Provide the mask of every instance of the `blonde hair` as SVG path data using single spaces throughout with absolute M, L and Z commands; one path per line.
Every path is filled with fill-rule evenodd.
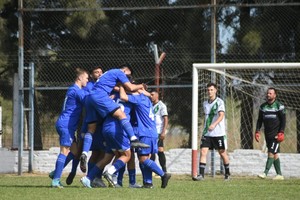
M 87 74 L 89 73 L 85 70 L 81 68 L 76 68 L 75 70 L 75 74 L 74 81 L 76 81 L 81 75 L 86 73 Z

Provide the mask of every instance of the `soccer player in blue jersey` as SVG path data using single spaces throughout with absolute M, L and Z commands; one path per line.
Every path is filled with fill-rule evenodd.
M 103 142 L 101 131 L 102 127 L 100 122 L 99 124 L 98 122 L 97 127 L 95 134 L 93 134 L 93 142 L 90 149 L 92 152 L 91 156 L 88 162 L 88 168 L 92 168 L 95 163 L 104 156 Z M 79 160 L 82 150 L 82 139 L 83 139 L 81 135 L 78 135 L 76 144 L 71 146 L 71 151 L 68 155 L 65 166 L 71 159 L 72 161 L 72 166 L 71 171 L 68 176 L 66 180 L 67 185 L 71 185 L 76 174 L 77 168 L 79 164 Z M 90 79 L 86 86 L 83 89 L 88 93 L 90 92 L 94 85 L 94 84 L 103 73 L 102 68 L 99 66 L 95 66 L 97 67 L 93 67 L 90 71 Z M 86 124 L 84 119 L 83 121 L 83 125 L 82 126 L 81 133 L 85 133 L 87 130 L 87 122 Z M 72 152 L 76 152 L 77 153 L 72 153 Z
M 150 159 L 151 154 L 157 153 L 158 149 L 157 143 L 158 137 L 158 133 L 157 133 L 152 104 L 150 100 L 150 94 L 144 90 L 141 90 L 141 93 L 136 93 L 131 95 L 129 94 L 127 95 L 123 87 L 120 87 L 120 97 L 123 101 L 132 103 L 134 105 L 134 109 L 136 113 L 138 133 L 140 141 L 150 146 L 150 148 L 144 148 L 146 149 L 138 148 L 138 154 L 140 166 L 143 176 L 143 183 L 145 188 L 153 188 L 152 177 L 152 172 L 154 172 L 161 177 L 162 182 L 161 184 L 161 188 L 166 188 L 168 182 L 171 177 L 171 174 L 165 173 L 155 162 Z
M 75 138 L 75 132 L 77 128 L 81 114 L 84 101 L 86 94 L 86 92 L 81 88 L 87 85 L 88 79 L 88 74 L 85 70 L 77 68 L 76 73 L 75 83 L 69 87 L 68 91 L 67 91 L 62 111 L 56 123 L 56 129 L 59 135 L 60 143 L 60 152 L 56 161 L 54 173 L 51 185 L 53 187 L 61 188 L 63 187 L 60 180 L 65 163 L 67 156 L 70 151 L 70 147 Z
M 108 180 L 110 186 L 117 187 L 113 180 L 113 174 L 123 168 L 130 159 L 131 158 L 130 141 L 128 137 L 127 133 L 124 132 L 122 127 L 118 120 L 109 114 L 105 119 L 103 123 L 103 127 L 102 131 L 104 138 L 105 136 L 106 145 L 114 152 L 116 159 L 112 166 L 104 173 L 104 177 Z M 105 166 L 102 160 L 97 163 L 95 167 L 89 172 L 87 176 L 81 178 L 81 183 L 86 187 L 91 187 L 91 183 L 98 174 L 101 174 Z M 128 103 L 121 102 L 116 94 L 116 102 L 120 107 L 122 111 L 126 114 L 129 121 L 130 119 L 130 113 L 132 105 Z M 107 164 L 109 163 L 104 163 Z
M 123 129 L 128 135 L 130 139 L 132 147 L 140 147 L 145 148 L 149 147 L 149 146 L 139 142 L 128 119 L 125 114 L 120 108 L 118 104 L 112 100 L 109 96 L 117 84 L 120 83 L 129 91 L 137 91 L 145 86 L 142 84 L 137 85 L 130 83 L 126 75 L 131 75 L 131 70 L 128 66 L 124 65 L 119 69 L 113 69 L 109 70 L 102 75 L 97 81 L 86 99 L 88 106 L 86 107 L 87 115 L 86 121 L 88 122 L 88 131 L 84 137 L 83 150 L 80 159 L 80 167 L 83 172 L 86 168 L 87 154 L 90 148 L 92 141 L 92 135 L 96 129 L 96 123 L 98 117 L 106 118 L 109 114 L 116 118 L 117 118 Z

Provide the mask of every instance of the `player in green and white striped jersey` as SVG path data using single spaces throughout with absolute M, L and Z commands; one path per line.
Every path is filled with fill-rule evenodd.
M 208 83 L 207 86 L 208 100 L 203 102 L 203 106 L 205 115 L 205 119 L 204 128 L 201 140 L 200 148 L 201 150 L 200 154 L 199 173 L 198 177 L 193 177 L 193 180 L 198 181 L 204 180 L 204 172 L 206 165 L 206 160 L 207 154 L 209 149 L 217 149 L 220 155 L 223 160 L 225 171 L 225 180 L 229 180 L 230 173 L 229 168 L 229 159 L 226 151 L 227 147 L 226 135 L 225 128 L 225 108 L 224 101 L 220 98 L 216 96 L 217 92 L 217 86 L 213 83 Z

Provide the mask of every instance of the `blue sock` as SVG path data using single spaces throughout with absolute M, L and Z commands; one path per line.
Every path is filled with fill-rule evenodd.
M 140 168 L 142 172 L 143 178 L 143 184 L 146 183 L 152 183 L 152 171 L 146 167 L 144 163 L 140 163 Z
M 76 158 L 74 158 L 72 162 L 72 166 L 71 173 L 76 173 L 78 165 L 79 165 L 80 160 Z
M 67 157 L 66 158 L 65 162 L 64 167 L 66 167 L 70 161 L 74 159 L 74 154 L 71 152 L 69 152 Z
M 143 163 L 139 163 L 139 165 L 142 175 L 143 182 L 145 182 L 145 167 Z
M 94 180 L 95 177 L 99 177 L 97 176 L 104 170 L 101 170 L 96 164 L 94 167 L 90 169 L 87 175 L 87 177 L 88 177 L 90 181 Z
M 116 161 L 113 165 L 115 168 L 117 172 L 123 167 L 125 167 L 126 164 L 121 160 L 117 159 L 119 160 L 116 160 Z
M 121 119 L 120 122 L 121 125 L 123 129 L 127 134 L 128 138 L 131 140 L 132 137 L 135 136 L 133 129 L 131 124 L 127 118 L 123 118 L 125 119 Z
M 58 157 L 56 161 L 55 170 L 53 179 L 60 179 L 61 177 L 65 162 L 66 158 L 66 156 L 65 155 L 60 153 L 58 156 Z
M 88 162 L 88 171 L 89 171 L 97 164 L 94 163 Z
M 84 136 L 83 147 L 82 153 L 83 152 L 84 152 L 88 153 L 90 149 L 92 142 L 93 138 L 92 137 L 92 133 L 87 132 Z
M 129 171 L 128 169 L 129 179 L 129 183 L 133 185 L 136 183 L 136 169 L 130 169 Z
M 118 172 L 118 177 L 117 178 L 118 184 L 122 186 L 122 182 L 125 170 L 125 166 L 121 168 Z
M 155 162 L 150 159 L 146 159 L 144 162 L 145 167 L 149 169 L 154 172 L 160 176 L 163 176 L 164 174 L 163 170 L 155 163 L 157 162 Z

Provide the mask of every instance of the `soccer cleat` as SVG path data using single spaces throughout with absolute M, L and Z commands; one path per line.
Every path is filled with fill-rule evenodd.
M 203 176 L 201 175 L 196 176 L 198 177 L 193 177 L 192 180 L 195 181 L 204 181 L 205 180 Z
M 152 183 L 144 183 L 142 187 L 143 188 L 152 189 L 154 187 Z
M 48 175 L 51 180 L 52 178 L 53 180 L 54 176 L 55 171 L 51 171 Z
M 118 179 L 117 181 L 118 177 L 117 176 L 119 175 L 116 174 L 112 174 L 112 178 L 114 185 L 117 185 L 118 183 Z M 122 186 L 122 183 L 118 184 L 121 186 Z
M 69 185 L 71 185 L 75 176 L 76 176 L 76 173 L 74 172 L 70 172 L 66 180 L 66 184 Z
M 108 187 L 106 185 L 101 178 L 96 178 L 92 181 L 91 186 L 94 188 L 103 188 Z
M 141 142 L 137 139 L 134 140 L 130 142 L 132 143 L 130 144 L 132 148 L 149 148 L 150 146 L 146 144 Z
M 225 173 L 224 180 L 225 181 L 229 181 L 230 179 L 230 175 L 226 174 Z
M 168 184 L 170 177 L 171 179 L 171 174 L 167 173 L 165 173 L 161 178 L 162 183 L 161 184 L 161 188 L 166 188 Z
M 91 188 L 92 188 L 91 185 L 91 181 L 85 176 L 81 178 L 80 181 L 84 187 Z
M 60 179 L 53 179 L 51 183 L 51 187 L 54 188 L 63 188 L 63 186 L 60 181 Z
M 129 188 L 142 188 L 142 186 L 136 183 L 134 184 L 129 184 Z
M 275 180 L 284 180 L 284 177 L 281 175 L 277 175 L 272 179 Z
M 108 181 L 109 185 L 109 186 L 114 188 L 115 186 L 113 179 L 113 175 L 109 174 L 107 171 L 103 173 L 104 178 Z
M 83 173 L 87 173 L 86 172 L 87 166 L 86 168 L 87 164 L 87 155 L 86 154 L 82 154 L 80 158 L 80 168 Z
M 115 184 L 115 188 L 122 188 L 124 186 L 117 184 L 119 183 Z
M 264 173 L 263 174 L 259 174 L 258 177 L 262 179 L 264 179 L 268 176 Z

